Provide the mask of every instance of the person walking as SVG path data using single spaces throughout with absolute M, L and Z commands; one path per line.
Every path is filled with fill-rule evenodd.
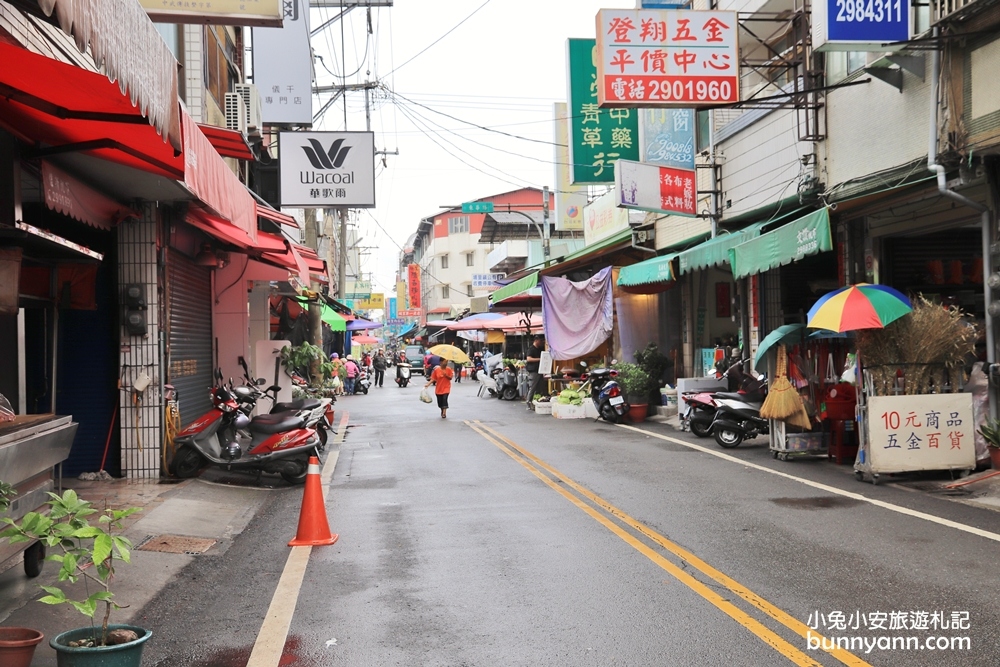
M 449 367 L 449 361 L 442 359 L 439 364 L 431 374 L 425 388 L 433 384 L 435 385 L 435 393 L 438 406 L 441 411 L 441 418 L 445 419 L 447 415 L 448 403 L 448 399 L 451 387 L 451 382 L 454 376 L 454 372 Z
M 387 359 L 381 350 L 379 350 L 372 361 L 372 365 L 374 370 L 374 374 L 373 385 L 377 386 L 381 388 L 383 385 L 385 371 L 387 367 Z
M 331 364 L 332 366 L 331 377 L 336 377 L 335 390 L 336 395 L 342 395 L 345 393 L 344 386 L 346 376 L 346 372 L 343 361 L 339 359 L 339 354 L 335 352 L 331 354 Z
M 354 394 L 355 388 L 355 382 L 359 372 L 359 368 L 352 355 L 348 354 L 346 358 L 345 366 L 347 374 L 346 389 L 346 393 L 350 395 Z
M 539 373 L 539 369 L 541 353 L 544 349 L 544 336 L 538 335 L 534 337 L 532 344 L 527 353 L 525 361 L 525 369 L 528 374 L 528 391 L 526 399 L 527 409 L 534 410 L 533 402 L 535 393 L 544 379 Z

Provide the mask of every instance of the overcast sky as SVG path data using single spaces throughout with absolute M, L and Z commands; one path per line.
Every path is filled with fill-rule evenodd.
M 379 288 L 391 292 L 400 248 L 422 218 L 437 213 L 440 205 L 454 205 L 523 187 L 554 186 L 552 103 L 566 100 L 566 39 L 572 37 L 595 37 L 595 15 L 600 8 L 635 7 L 633 0 L 398 0 L 393 8 L 371 9 L 373 35 L 368 36 L 366 11 L 358 8 L 312 40 L 313 49 L 324 59 L 316 64 L 317 83 L 322 84 L 348 82 L 378 81 L 386 89 L 373 94 L 371 121 L 377 150 L 399 151 L 376 169 L 376 208 L 360 213 L 359 226 L 370 249 L 361 270 L 372 273 Z M 314 130 L 366 130 L 364 94 L 356 91 L 346 96 L 346 124 L 343 100 L 331 107 Z M 335 9 L 313 9 L 313 28 L 336 15 Z M 474 127 L 469 123 L 517 136 L 521 139 Z M 316 111 L 327 98 L 313 100 Z

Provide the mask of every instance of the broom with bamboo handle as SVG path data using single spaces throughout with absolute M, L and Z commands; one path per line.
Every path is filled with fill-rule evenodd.
M 796 389 L 787 378 L 787 351 L 783 345 L 778 345 L 776 377 L 770 388 L 760 411 L 761 416 L 765 418 L 784 420 L 800 411 L 803 405 Z

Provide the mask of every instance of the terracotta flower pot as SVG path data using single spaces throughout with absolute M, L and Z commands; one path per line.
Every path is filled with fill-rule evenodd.
M 1000 470 L 1000 448 L 989 446 L 988 448 L 990 456 L 993 469 Z
M 7 667 L 30 667 L 36 647 L 45 637 L 42 633 L 34 629 L 19 627 L 0 627 L 0 665 Z
M 628 413 L 629 419 L 633 422 L 641 422 L 647 419 L 648 411 L 648 404 L 631 404 Z

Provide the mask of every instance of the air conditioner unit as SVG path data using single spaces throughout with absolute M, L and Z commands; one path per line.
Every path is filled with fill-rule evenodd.
M 240 132 L 245 136 L 247 134 L 246 113 L 246 106 L 240 93 L 225 93 L 225 107 L 226 127 L 231 130 L 236 130 Z
M 235 84 L 235 90 L 242 96 L 247 112 L 247 129 L 250 134 L 259 136 L 263 125 L 261 115 L 262 102 L 258 89 L 255 84 Z

